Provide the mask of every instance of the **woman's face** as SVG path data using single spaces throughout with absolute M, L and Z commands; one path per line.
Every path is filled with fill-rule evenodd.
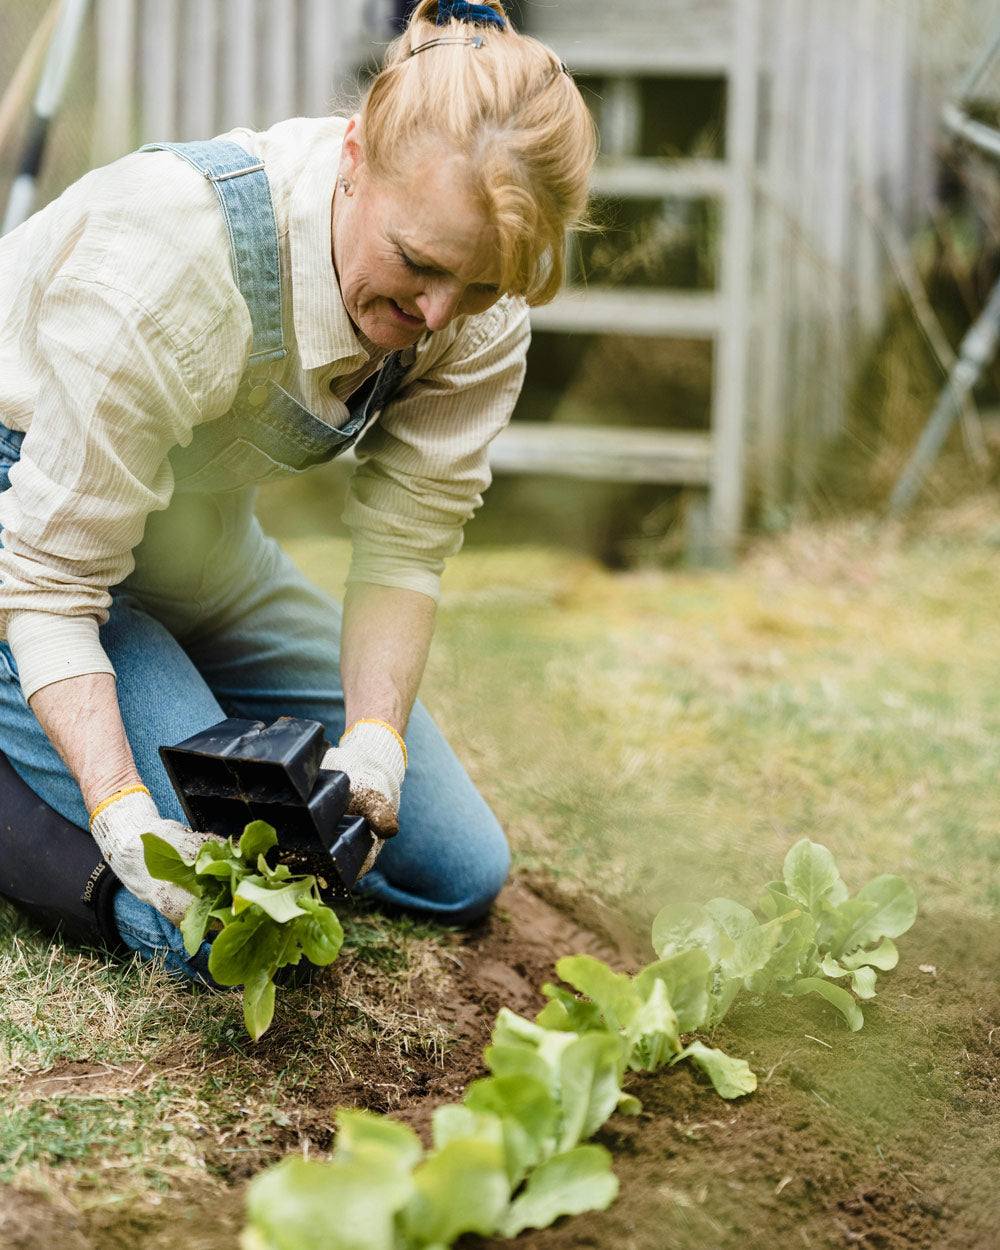
M 346 309 L 356 327 L 376 345 L 394 350 L 412 345 L 427 331 L 441 330 L 457 316 L 485 312 L 499 297 L 499 267 L 492 228 L 458 159 L 435 144 L 414 157 L 411 167 L 390 183 L 375 179 L 365 162 L 358 118 L 348 128 L 340 172 L 349 182 L 349 195 L 340 187 L 334 196 L 332 218 L 333 259 Z

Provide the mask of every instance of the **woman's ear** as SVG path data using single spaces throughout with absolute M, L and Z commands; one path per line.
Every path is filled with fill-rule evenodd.
M 340 175 L 352 183 L 356 181 L 359 173 L 365 162 L 361 114 L 354 114 L 350 119 L 344 137 L 339 171 Z

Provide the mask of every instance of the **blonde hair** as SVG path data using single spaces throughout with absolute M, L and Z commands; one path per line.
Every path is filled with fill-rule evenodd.
M 437 0 L 421 0 L 403 34 L 388 47 L 384 61 L 361 106 L 364 159 L 376 179 L 399 180 L 428 142 L 443 142 L 466 166 L 497 235 L 502 289 L 523 296 L 534 305 L 550 301 L 563 283 L 567 230 L 584 223 L 589 175 L 596 155 L 597 139 L 594 123 L 573 79 L 550 48 L 512 29 L 500 2 L 486 5 L 507 22 L 505 27 L 452 20 L 437 26 Z

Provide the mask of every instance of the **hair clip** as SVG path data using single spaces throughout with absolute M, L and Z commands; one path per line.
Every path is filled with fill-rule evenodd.
M 484 45 L 484 38 L 480 35 L 466 37 L 450 37 L 444 36 L 429 40 L 413 49 L 409 53 L 410 57 L 429 48 L 448 45 L 467 46 L 478 49 Z

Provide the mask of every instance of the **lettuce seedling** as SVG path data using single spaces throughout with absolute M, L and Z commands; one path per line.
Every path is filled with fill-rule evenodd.
M 269 865 L 265 854 L 278 844 L 275 829 L 258 820 L 247 825 L 238 841 L 207 840 L 193 860 L 187 860 L 166 841 L 150 833 L 142 835 L 146 865 L 152 876 L 175 883 L 194 895 L 180 926 L 186 951 L 193 956 L 209 933 L 214 932 L 208 964 L 210 974 L 219 985 L 243 987 L 244 1020 L 251 1036 L 256 1042 L 272 1022 L 275 1002 L 275 975 L 280 969 L 303 961 L 318 966 L 328 965 L 338 956 L 344 933 L 335 912 L 323 903 L 315 875 L 293 874 L 286 864 Z

